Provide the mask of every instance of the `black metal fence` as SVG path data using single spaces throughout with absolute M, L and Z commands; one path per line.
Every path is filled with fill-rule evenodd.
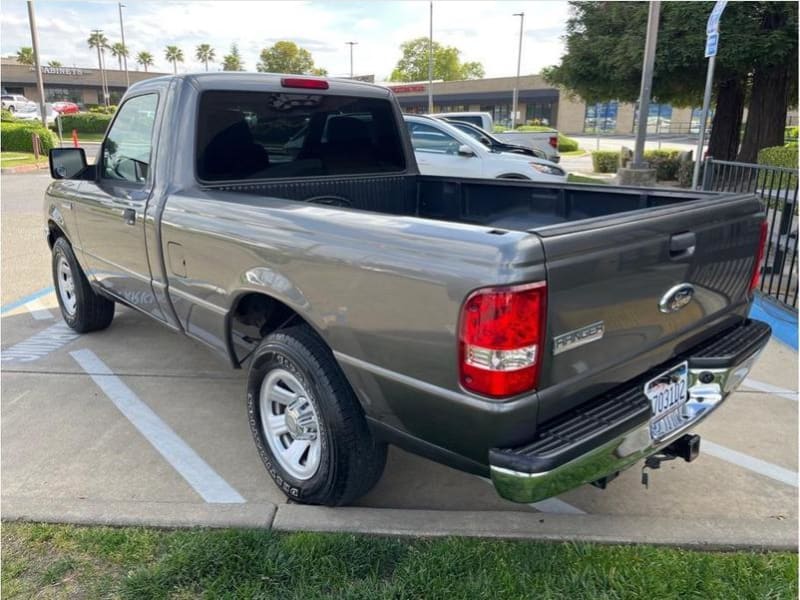
M 796 309 L 798 297 L 798 170 L 772 166 L 714 160 L 710 158 L 704 161 L 702 189 L 712 191 L 749 192 L 759 195 L 767 206 L 768 233 L 765 262 L 761 275 L 760 288 L 764 293 Z

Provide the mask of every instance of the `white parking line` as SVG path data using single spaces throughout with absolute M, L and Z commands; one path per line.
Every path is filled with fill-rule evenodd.
M 783 388 L 748 378 L 746 378 L 741 385 L 749 389 L 760 391 L 776 395 L 794 401 L 798 401 L 798 392 L 789 389 Z
M 586 512 L 556 497 L 552 497 L 545 500 L 527 504 L 530 506 L 543 513 L 560 514 L 586 514 Z M 493 485 L 493 484 L 490 478 L 478 477 L 489 485 Z
M 69 353 L 73 358 L 111 400 L 122 413 L 164 458 L 191 486 L 207 503 L 246 503 L 245 499 L 218 474 L 151 409 L 129 388 L 90 350 L 83 349 Z
M 52 314 L 42 303 L 41 299 L 37 298 L 29 302 L 24 305 L 31 315 L 36 320 L 51 320 L 54 318 Z
M 705 453 L 783 483 L 798 488 L 798 474 L 790 470 L 720 445 L 714 443 L 704 438 L 701 442 L 701 453 Z

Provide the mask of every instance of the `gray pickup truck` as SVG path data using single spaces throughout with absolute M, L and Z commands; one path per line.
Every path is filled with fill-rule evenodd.
M 132 86 L 121 103 L 93 166 L 79 148 L 54 149 L 49 159 L 53 181 L 44 200 L 47 242 L 52 250 L 52 271 L 63 318 L 76 332 L 89 332 L 110 326 L 116 303 L 127 305 L 220 352 L 234 368 L 249 369 L 246 395 L 253 438 L 269 474 L 287 495 L 298 502 L 331 505 L 347 504 L 368 491 L 381 476 L 389 443 L 457 468 L 491 478 L 501 496 L 520 502 L 533 502 L 589 482 L 602 486 L 634 462 L 696 457 L 700 438 L 686 432 L 716 409 L 744 378 L 771 334 L 768 325 L 747 318 L 765 241 L 765 210 L 754 195 L 420 176 L 398 104 L 389 90 L 363 83 L 281 75 L 208 73 L 151 79 Z

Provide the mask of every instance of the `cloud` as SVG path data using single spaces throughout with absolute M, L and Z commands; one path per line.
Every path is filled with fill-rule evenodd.
M 335 76 L 349 73 L 349 48 L 344 42 L 358 41 L 354 51 L 355 71 L 362 74 L 371 73 L 381 80 L 389 74 L 400 56 L 399 47 L 404 40 L 428 35 L 429 3 L 422 1 L 341 2 L 276 1 L 272 2 L 207 1 L 203 2 L 131 2 L 124 9 L 126 41 L 131 51 L 130 66 L 135 69 L 135 54 L 143 50 L 151 52 L 156 60 L 155 70 L 171 72 L 171 67 L 164 58 L 164 46 L 173 44 L 182 48 L 186 62 L 179 65 L 179 71 L 202 70 L 202 64 L 194 59 L 195 46 L 207 42 L 215 48 L 217 60 L 211 67 L 219 70 L 222 59 L 234 42 L 238 44 L 247 68 L 254 69 L 261 49 L 281 39 L 292 40 L 309 49 L 318 64 Z M 522 73 L 534 73 L 558 61 L 563 49 L 561 38 L 568 15 L 567 2 L 546 1 L 530 2 L 486 2 L 436 1 L 434 5 L 434 39 L 443 44 L 460 48 L 462 60 L 481 61 L 488 77 L 513 75 L 516 68 L 519 21 L 512 13 L 526 11 Z M 111 42 L 119 41 L 118 9 L 115 2 L 40 2 L 36 4 L 42 61 L 58 59 L 65 65 L 95 66 L 97 54 L 85 43 L 93 28 L 102 28 Z M 4 3 L 0 23 L 0 50 L 3 55 L 14 54 L 20 46 L 31 46 L 25 2 Z

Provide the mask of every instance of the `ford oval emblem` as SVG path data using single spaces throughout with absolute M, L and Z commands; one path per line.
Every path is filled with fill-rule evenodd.
M 659 302 L 659 310 L 663 313 L 670 313 L 677 312 L 690 303 L 694 295 L 694 287 L 690 284 L 686 283 L 682 283 L 671 288 L 664 294 Z

